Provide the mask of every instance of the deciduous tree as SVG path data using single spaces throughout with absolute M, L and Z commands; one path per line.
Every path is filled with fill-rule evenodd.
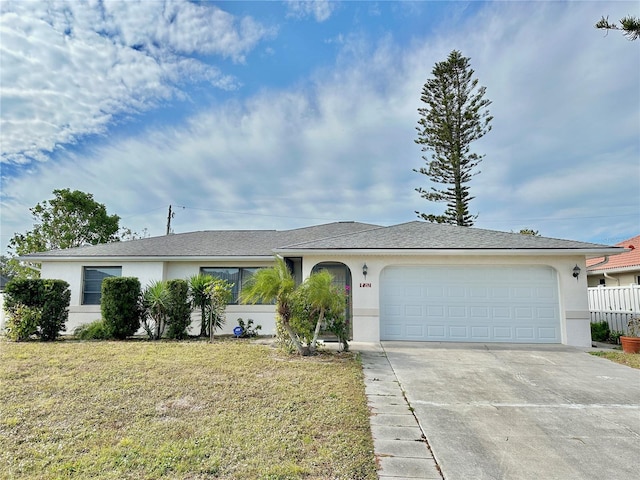
M 16 233 L 9 242 L 9 249 L 13 255 L 23 255 L 38 252 L 76 247 L 88 244 L 92 245 L 111 242 L 120 240 L 119 216 L 108 214 L 105 205 L 94 200 L 93 195 L 76 190 L 64 189 L 53 190 L 54 198 L 43 202 L 30 209 L 34 222 L 33 229 L 24 233 Z M 37 271 L 32 268 L 26 268 L 20 265 L 14 257 L 9 262 L 12 269 L 21 277 L 38 277 Z M 128 229 L 124 233 L 132 234 Z

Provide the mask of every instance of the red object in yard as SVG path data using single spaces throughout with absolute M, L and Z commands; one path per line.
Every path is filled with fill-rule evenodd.
M 631 337 L 621 336 L 620 339 L 622 347 L 623 352 L 628 353 L 640 353 L 640 337 Z

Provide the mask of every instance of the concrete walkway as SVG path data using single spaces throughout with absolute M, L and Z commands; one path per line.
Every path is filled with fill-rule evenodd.
M 397 480 L 404 479 L 444 479 L 427 443 L 426 438 L 406 399 L 389 361 L 380 344 L 352 344 L 352 349 L 361 353 L 367 398 L 371 413 L 370 421 L 374 443 L 374 450 L 379 468 L 378 475 L 380 480 L 391 479 Z

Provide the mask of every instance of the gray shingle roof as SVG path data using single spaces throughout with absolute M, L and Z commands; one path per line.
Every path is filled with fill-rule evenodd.
M 416 250 L 495 249 L 587 249 L 612 248 L 608 246 L 582 242 L 496 231 L 450 225 L 414 221 L 407 223 L 386 227 L 381 227 L 360 232 L 283 246 L 279 251 L 294 250 L 368 249 L 385 250 L 399 250 L 403 249 Z
M 127 241 L 26 255 L 20 258 L 36 261 L 51 259 L 86 258 L 156 257 L 160 258 L 201 257 L 266 257 L 278 252 L 282 253 L 321 250 L 481 250 L 605 250 L 609 253 L 616 248 L 604 245 L 503 232 L 416 221 L 387 227 L 355 222 L 339 222 L 285 231 L 267 230 L 241 230 L 201 231 Z
M 376 225 L 353 222 L 336 222 L 334 223 L 285 231 L 267 230 L 234 230 L 202 231 L 139 239 L 135 240 L 96 245 L 24 255 L 24 259 L 47 258 L 114 257 L 212 257 L 225 256 L 234 257 L 272 256 L 277 247 L 292 243 L 298 243 L 380 227 Z

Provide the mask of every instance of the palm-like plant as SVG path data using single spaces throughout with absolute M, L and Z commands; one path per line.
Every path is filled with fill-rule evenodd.
M 240 296 L 240 302 L 254 304 L 258 302 L 262 302 L 266 303 L 275 300 L 278 319 L 280 323 L 287 333 L 298 351 L 302 355 L 308 355 L 308 349 L 305 349 L 291 325 L 291 321 L 293 309 L 294 293 L 296 288 L 295 281 L 284 260 L 280 257 L 276 257 L 274 266 L 269 268 L 259 269 L 251 278 L 241 291 Z
M 312 340 L 309 346 L 311 353 L 315 352 L 320 329 L 327 311 L 338 311 L 342 308 L 344 311 L 344 295 L 339 288 L 332 284 L 333 277 L 327 270 L 325 270 L 312 274 L 304 283 L 301 287 L 303 294 L 304 301 L 317 315 L 316 323 Z
M 159 339 L 164 332 L 171 306 L 171 296 L 168 288 L 166 282 L 162 281 L 154 281 L 147 286 L 144 292 L 143 296 L 145 311 L 144 327 L 150 337 L 154 339 Z
M 193 308 L 199 308 L 201 311 L 201 323 L 200 336 L 205 337 L 208 335 L 208 327 L 207 314 L 209 302 L 209 295 L 207 292 L 207 288 L 212 279 L 211 276 L 200 273 L 189 278 L 189 283 L 191 302 Z
M 226 307 L 232 298 L 232 292 L 233 284 L 225 280 L 217 278 L 211 278 L 205 290 L 208 298 L 208 307 L 210 340 L 213 341 L 214 331 L 222 327 L 225 321 L 225 313 Z

